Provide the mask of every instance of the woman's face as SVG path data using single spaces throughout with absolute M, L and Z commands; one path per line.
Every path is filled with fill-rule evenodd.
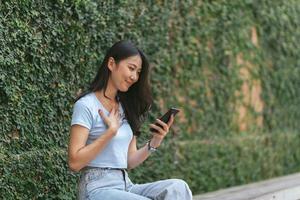
M 108 66 L 111 72 L 110 78 L 111 78 L 113 84 L 117 89 L 118 90 L 122 92 L 126 92 L 130 87 L 132 85 L 136 82 L 138 81 L 140 73 L 141 73 L 142 63 L 141 57 L 138 55 L 134 55 L 136 56 L 132 56 L 120 61 L 117 65 L 112 57 L 109 59 Z

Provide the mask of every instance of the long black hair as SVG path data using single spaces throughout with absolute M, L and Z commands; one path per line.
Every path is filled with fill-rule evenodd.
M 109 78 L 111 72 L 108 67 L 108 61 L 110 57 L 113 57 L 117 65 L 121 61 L 129 57 L 137 55 L 141 56 L 142 63 L 142 67 L 140 75 L 138 81 L 135 83 L 125 92 L 118 91 L 117 98 L 121 103 L 123 107 L 125 112 L 125 116 L 133 131 L 133 135 L 139 136 L 140 132 L 139 130 L 153 102 L 150 86 L 149 79 L 149 63 L 146 57 L 143 52 L 129 41 L 123 41 L 116 42 L 107 52 L 93 81 L 89 85 L 89 87 L 76 98 L 75 102 L 87 94 L 91 92 L 95 92 L 104 89 L 104 96 L 108 98 L 105 94 Z

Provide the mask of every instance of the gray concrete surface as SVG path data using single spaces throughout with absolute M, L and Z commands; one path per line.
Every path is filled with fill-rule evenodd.
M 300 200 L 300 173 L 295 173 L 297 174 L 293 174 L 286 176 L 280 177 L 272 179 L 245 185 L 224 189 L 213 192 L 197 195 L 194 196 L 193 200 Z

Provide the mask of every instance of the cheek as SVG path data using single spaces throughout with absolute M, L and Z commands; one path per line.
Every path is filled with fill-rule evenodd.
M 120 81 L 123 81 L 128 80 L 132 73 L 129 68 L 125 65 L 121 65 L 120 67 L 119 65 L 119 68 L 116 74 L 116 78 Z
M 120 70 L 119 73 L 116 74 L 116 80 L 120 83 L 118 84 L 122 83 L 121 84 L 126 80 L 127 80 L 129 76 L 130 78 L 130 74 L 129 70 L 123 69 L 124 70 Z
M 115 73 L 113 74 L 111 74 L 111 78 L 115 85 L 119 85 L 122 79 L 124 79 L 119 75 L 121 74 Z
M 122 76 L 124 79 L 128 79 L 131 75 L 131 73 L 129 69 L 125 70 L 127 69 L 123 70 L 122 75 Z

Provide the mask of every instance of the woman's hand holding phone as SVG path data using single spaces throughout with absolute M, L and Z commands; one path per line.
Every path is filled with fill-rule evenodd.
M 156 148 L 160 146 L 161 143 L 164 138 L 168 133 L 170 128 L 172 125 L 174 121 L 174 117 L 179 110 L 176 109 L 174 113 L 174 109 L 170 109 L 161 119 L 156 119 L 156 121 L 154 124 L 150 124 L 150 129 L 153 134 L 153 138 L 151 140 L 150 144 L 151 146 Z M 166 115 L 170 113 L 173 113 L 168 116 L 169 119 L 167 123 L 161 120 L 164 120 Z M 173 112 L 170 112 L 171 111 Z
M 166 123 L 158 119 L 156 119 L 156 123 L 162 126 L 162 127 L 159 126 L 155 124 L 150 124 L 150 127 L 156 130 L 153 133 L 153 137 L 152 137 L 150 145 L 155 148 L 159 147 L 164 138 L 167 134 L 169 132 L 169 128 L 170 128 L 174 121 L 174 117 L 175 116 L 171 115 L 170 120 Z

